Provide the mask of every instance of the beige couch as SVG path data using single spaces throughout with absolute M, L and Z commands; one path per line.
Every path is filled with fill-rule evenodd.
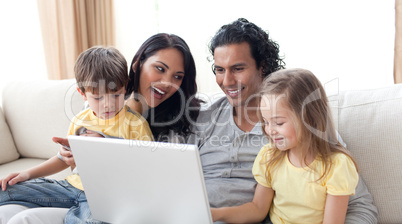
M 347 144 L 349 149 L 357 159 L 361 174 L 374 198 L 374 202 L 379 211 L 379 223 L 402 223 L 402 145 L 402 94 L 402 83 L 385 88 L 370 90 L 346 91 L 330 97 L 330 101 L 337 126 L 339 132 Z M 74 80 L 64 80 L 62 81 L 20 82 L 9 85 L 3 90 L 2 108 L 0 112 L 0 176 L 4 176 L 11 172 L 28 168 L 41 162 L 57 153 L 59 146 L 51 141 L 52 136 L 66 136 L 70 118 L 82 108 L 83 102 L 75 90 Z M 64 178 L 70 171 L 68 169 L 51 177 L 59 179 Z

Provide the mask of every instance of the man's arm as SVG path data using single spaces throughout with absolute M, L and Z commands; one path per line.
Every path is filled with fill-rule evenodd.
M 378 215 L 378 211 L 374 204 L 373 205 L 373 200 L 372 196 L 369 192 L 366 185 L 363 180 L 359 174 L 359 180 L 358 184 L 356 188 L 355 195 L 350 196 L 348 206 L 345 222 L 345 224 L 377 224 L 378 220 L 377 221 Z

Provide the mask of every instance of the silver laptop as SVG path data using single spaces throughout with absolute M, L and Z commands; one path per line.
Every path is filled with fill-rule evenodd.
M 165 224 L 198 223 L 203 224 L 212 223 L 209 204 L 205 186 L 201 164 L 197 146 L 193 145 L 104 138 L 69 136 L 68 138 L 86 194 L 91 212 L 94 218 L 105 222 L 114 223 Z

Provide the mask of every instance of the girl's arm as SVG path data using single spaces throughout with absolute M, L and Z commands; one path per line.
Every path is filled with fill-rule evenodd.
M 271 205 L 274 194 L 274 191 L 270 188 L 265 187 L 259 184 L 257 185 L 253 201 L 239 206 L 232 207 L 212 208 L 211 210 L 213 221 L 222 221 L 228 223 L 248 223 L 259 222 L 263 220 L 267 216 L 269 209 Z
M 1 180 L 0 184 L 2 188 L 3 192 L 6 188 L 7 182 L 10 186 L 20 182 L 25 181 L 30 179 L 34 179 L 40 177 L 42 177 L 54 174 L 63 170 L 67 168 L 68 166 L 56 156 L 55 156 L 42 163 L 41 164 L 29 169 L 18 173 L 12 173 L 8 175 L 8 176 Z
M 348 205 L 349 197 L 349 195 L 343 196 L 336 196 L 328 194 L 327 195 L 326 202 L 325 206 L 323 224 L 336 224 L 340 223 L 344 224 Z

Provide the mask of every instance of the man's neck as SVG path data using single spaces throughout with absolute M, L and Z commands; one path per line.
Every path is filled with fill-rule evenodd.
M 258 114 L 257 115 L 258 110 L 257 106 L 249 106 L 247 107 L 241 106 L 237 107 L 233 107 L 233 117 L 234 121 L 238 127 L 240 129 L 245 132 L 250 132 L 259 121 Z

